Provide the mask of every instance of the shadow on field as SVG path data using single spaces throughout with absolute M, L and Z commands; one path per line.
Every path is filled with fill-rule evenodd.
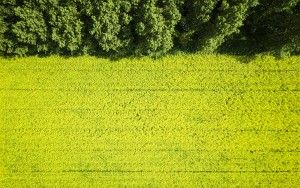
M 238 62 L 242 63 L 243 64 L 249 64 L 254 61 L 257 57 L 256 55 L 252 55 L 250 56 L 234 56 L 234 57 L 237 61 Z
M 63 59 L 75 58 L 84 56 L 88 56 L 96 58 L 106 59 L 113 63 L 116 63 L 123 59 L 133 59 L 138 60 L 147 57 L 153 60 L 153 61 L 161 59 L 167 56 L 193 55 L 199 54 L 208 55 L 207 53 L 202 53 L 192 48 L 186 48 L 184 49 L 176 48 L 169 51 L 169 52 L 163 55 L 152 56 L 142 55 L 125 54 L 123 53 L 119 54 L 113 53 L 108 54 L 106 53 L 98 53 L 90 55 L 86 54 L 57 54 L 53 53 L 28 56 L 18 56 L 10 55 L 6 56 L 2 54 L 0 57 L 8 60 L 13 59 L 25 57 L 33 57 L 46 58 L 52 56 L 57 56 Z M 226 44 L 221 46 L 215 53 L 209 54 L 218 56 L 219 55 L 230 56 L 234 58 L 238 62 L 242 64 L 248 64 L 254 61 L 258 56 L 265 55 L 269 55 L 273 56 L 277 59 L 281 59 L 283 58 L 271 52 L 265 52 L 261 50 L 258 46 L 252 45 L 247 45 L 241 42 L 235 44 L 231 43 L 230 45 Z

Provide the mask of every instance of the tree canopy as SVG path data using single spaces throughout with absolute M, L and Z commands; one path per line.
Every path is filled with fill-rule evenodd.
M 273 1 L 265 0 L 132 0 L 11 0 L 0 1 L 0 54 L 5 55 L 65 54 L 70 55 L 90 54 L 97 55 L 141 55 L 160 56 L 174 49 L 208 53 L 217 52 L 223 44 L 227 44 L 234 40 L 241 38 L 254 42 L 260 51 L 273 51 L 282 55 L 291 54 L 298 54 L 300 50 L 300 0 L 279 0 Z

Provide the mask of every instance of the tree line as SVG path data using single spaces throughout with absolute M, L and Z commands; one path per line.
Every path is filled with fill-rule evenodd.
M 162 0 L 6 0 L 0 2 L 0 55 L 44 55 L 53 54 L 76 55 L 86 54 L 97 55 L 115 55 L 119 56 L 130 55 L 143 55 L 158 56 L 176 50 L 211 53 L 223 50 L 237 51 L 241 50 L 257 52 L 270 51 L 282 54 L 300 54 L 300 0 Z

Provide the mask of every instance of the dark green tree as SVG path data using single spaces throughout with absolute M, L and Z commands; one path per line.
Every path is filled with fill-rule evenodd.
M 186 0 L 183 4 L 181 11 L 184 15 L 182 19 L 178 29 L 180 33 L 178 39 L 179 43 L 185 46 L 191 46 L 198 51 L 202 51 L 211 53 L 216 51 L 226 40 L 230 36 L 235 33 L 239 32 L 240 28 L 243 24 L 248 15 L 248 10 L 258 4 L 257 0 L 206 0 L 192 1 Z
M 15 53 L 19 55 L 42 53 L 47 52 L 48 48 L 47 42 L 49 42 L 47 36 L 48 32 L 46 23 L 44 19 L 43 12 L 37 8 L 38 9 L 33 9 L 33 7 L 19 6 L 14 9 L 14 13 L 18 20 L 12 27 L 12 32 L 14 35 L 17 48 L 16 47 Z
M 248 9 L 256 5 L 257 5 L 257 0 L 243 0 L 229 1 L 223 0 L 219 9 L 219 12 L 212 24 L 204 34 L 203 37 L 199 43 L 199 49 L 205 52 L 213 52 L 217 50 L 226 40 L 230 36 L 235 33 L 239 33 L 240 29 L 248 15 Z
M 92 27 L 90 33 L 96 40 L 101 50 L 105 52 L 117 52 L 127 47 L 130 43 L 130 37 L 124 37 L 126 31 L 130 33 L 128 30 L 129 24 L 132 18 L 128 13 L 131 9 L 131 5 L 129 1 L 128 2 L 124 1 L 117 0 L 105 0 L 100 2 L 96 1 L 93 1 L 93 7 L 92 14 L 90 14 L 92 22 Z
M 0 54 L 6 55 L 13 54 L 14 54 L 15 50 L 14 38 L 13 38 L 11 30 L 12 25 L 15 23 L 14 9 L 17 5 L 17 4 L 16 0 L 8 0 L 6 1 L 1 1 L 0 4 Z
M 218 50 L 220 46 L 230 46 L 235 39 L 241 38 L 252 42 L 248 44 L 255 44 L 255 48 L 264 51 L 275 51 L 281 54 L 297 54 L 300 50 L 300 0 L 278 0 L 274 1 L 266 0 L 101 0 L 8 0 L 0 2 L 0 54 L 6 55 L 65 54 L 71 55 L 80 54 L 115 55 L 125 55 L 129 54 L 159 56 L 169 52 L 173 47 L 211 53 Z
M 180 13 L 177 6 L 177 2 L 173 0 L 146 0 L 141 2 L 138 8 L 137 13 L 134 18 L 135 24 L 135 45 L 136 43 L 135 53 L 141 55 L 149 55 L 158 56 L 163 54 L 169 51 L 173 46 L 173 39 L 175 35 L 175 25 L 179 22 L 180 18 Z
M 50 17 L 51 37 L 52 41 L 57 45 L 57 50 L 58 48 L 59 52 L 63 52 L 69 54 L 75 54 L 80 52 L 80 48 L 82 47 L 82 35 L 83 23 L 80 19 L 80 13 L 77 8 L 76 4 L 73 2 L 69 2 L 71 3 L 66 3 L 59 6 L 53 6 L 52 10 L 51 8 L 50 10 Z
M 281 55 L 296 54 L 300 52 L 300 0 L 279 0 L 275 1 L 261 0 L 260 5 L 253 10 L 249 18 L 246 22 L 245 28 L 245 32 L 248 38 L 252 38 L 259 44 L 262 51 L 273 51 Z
M 177 32 L 178 32 L 176 40 L 178 40 L 177 43 L 185 48 L 187 48 L 193 44 L 195 40 L 199 40 L 201 38 L 195 38 L 200 36 L 203 31 L 207 28 L 210 23 L 213 16 L 214 16 L 213 11 L 215 12 L 215 10 L 219 5 L 220 0 L 182 0 L 180 4 L 179 4 L 181 16 L 181 19 L 177 27 Z
M 3 55 L 6 49 L 5 48 L 5 33 L 7 30 L 7 26 L 4 20 L 3 15 L 0 15 L 0 55 Z

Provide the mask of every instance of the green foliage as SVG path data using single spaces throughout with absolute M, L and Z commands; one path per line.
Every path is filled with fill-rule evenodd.
M 126 1 L 105 0 L 100 2 L 94 2 L 94 13 L 95 14 L 91 15 L 93 25 L 90 32 L 97 41 L 99 46 L 103 51 L 108 52 L 112 51 L 116 52 L 122 48 L 127 47 L 130 41 L 130 38 L 124 37 L 124 32 L 128 31 L 128 25 L 131 21 L 131 17 L 128 13 L 131 7 L 130 3 L 126 3 Z
M 59 50 L 64 51 L 65 51 L 72 54 L 79 50 L 81 46 L 82 42 L 82 31 L 83 23 L 80 19 L 80 15 L 77 9 L 75 4 L 69 4 L 71 5 L 54 7 L 50 12 L 50 23 L 52 32 L 51 35 L 52 40 L 53 40 L 58 47 Z
M 222 1 L 219 14 L 217 16 L 212 26 L 208 28 L 200 42 L 200 49 L 206 52 L 214 52 L 220 46 L 224 43 L 227 37 L 235 33 L 238 33 L 240 28 L 243 24 L 243 23 L 247 16 L 249 8 L 256 5 L 256 0 L 240 0 L 236 1 Z
M 260 0 L 261 5 L 265 12 L 263 13 L 265 16 L 276 12 L 291 12 L 296 5 L 297 7 L 297 3 L 298 5 L 300 1 L 298 0 L 278 0 L 274 1 L 264 0 Z
M 191 44 L 194 40 L 195 36 L 199 37 L 204 30 L 207 28 L 210 23 L 211 19 L 213 15 L 213 10 L 215 10 L 217 5 L 219 2 L 219 0 L 204 0 L 196 1 L 184 0 L 181 5 L 181 11 L 182 17 L 179 24 L 178 25 L 178 42 L 179 44 L 184 46 L 185 47 Z
M 16 0 L 8 0 L 6 1 L 0 2 L 0 54 L 2 55 L 13 54 L 14 50 L 14 45 L 10 30 L 11 30 L 11 26 L 15 23 L 14 18 L 14 14 L 13 9 L 15 5 L 16 7 Z
M 137 47 L 135 51 L 137 54 L 156 55 L 160 55 L 165 53 L 170 50 L 173 46 L 173 39 L 175 32 L 175 27 L 178 22 L 180 18 L 180 14 L 175 1 L 173 0 L 157 1 L 159 0 L 148 0 L 142 2 L 138 8 L 138 12 L 135 21 L 137 24 L 135 25 L 136 39 Z
M 14 35 L 17 48 L 15 49 L 15 53 L 19 55 L 24 55 L 27 53 L 31 54 L 45 52 L 48 50 L 47 40 L 48 41 L 47 33 L 48 33 L 46 24 L 44 18 L 43 14 L 41 11 L 26 7 L 18 7 L 14 9 L 15 15 L 19 19 L 12 27 L 12 32 Z
M 6 23 L 5 23 L 2 15 L 0 15 L 0 55 L 3 55 L 3 51 L 5 50 L 4 42 L 5 38 L 4 34 L 7 30 L 7 26 Z
M 260 51 L 274 51 L 282 55 L 299 54 L 300 42 L 300 0 L 279 0 L 275 1 L 263 0 L 131 0 L 105 0 L 101 1 L 95 0 L 7 0 L 0 2 L 0 54 L 5 55 L 63 54 L 71 55 L 80 54 L 115 55 L 140 55 L 160 56 L 175 48 L 210 53 L 218 51 L 220 47 L 236 45 L 230 41 L 237 41 L 241 38 L 247 42 L 243 44 L 254 44 Z
M 247 35 L 255 39 L 257 43 L 261 46 L 262 50 L 267 51 L 274 51 L 282 56 L 300 53 L 300 0 L 285 0 L 271 1 L 263 0 L 260 5 L 253 11 L 251 15 L 251 19 L 248 19 L 245 26 L 245 30 Z
M 178 41 L 185 45 L 194 45 L 197 50 L 199 50 L 210 53 L 216 51 L 220 45 L 221 45 L 227 40 L 225 39 L 235 33 L 239 32 L 239 28 L 243 25 L 243 23 L 247 16 L 249 8 L 257 5 L 257 0 L 239 0 L 235 1 L 219 0 L 212 0 L 190 1 L 186 0 L 183 7 L 183 12 L 185 12 L 185 16 L 181 22 L 181 29 L 182 33 Z

